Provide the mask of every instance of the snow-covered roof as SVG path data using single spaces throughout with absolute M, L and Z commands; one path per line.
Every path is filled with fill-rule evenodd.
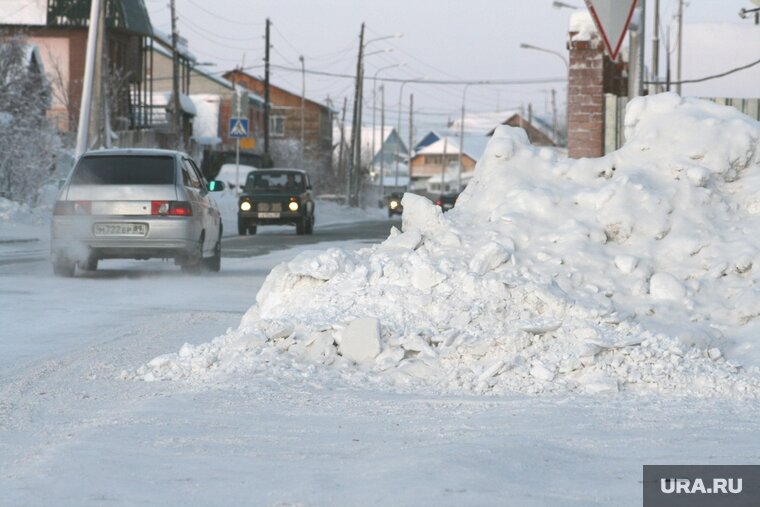
M 169 91 L 164 92 L 153 92 L 153 104 L 156 106 L 165 106 L 167 110 L 171 110 L 173 106 L 173 93 Z M 184 94 L 180 94 L 180 108 L 187 114 L 195 116 L 197 111 L 193 102 L 190 97 Z
M 451 137 L 443 137 L 437 141 L 417 151 L 415 155 L 441 155 L 445 152 L 447 155 L 460 154 L 459 141 Z M 478 159 L 464 150 L 463 155 L 467 156 L 476 160 Z

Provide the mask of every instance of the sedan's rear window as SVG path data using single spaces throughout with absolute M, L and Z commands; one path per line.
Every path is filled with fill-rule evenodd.
M 174 159 L 168 156 L 90 156 L 81 159 L 76 168 L 71 180 L 72 184 L 86 185 L 90 184 L 99 185 L 154 185 L 173 184 L 175 179 L 174 170 Z

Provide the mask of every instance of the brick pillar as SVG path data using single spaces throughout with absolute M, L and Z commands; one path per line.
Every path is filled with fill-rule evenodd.
M 568 44 L 569 52 L 568 101 L 568 156 L 572 158 L 589 157 L 599 157 L 604 154 L 604 93 L 605 61 L 604 46 L 595 35 L 588 40 L 573 41 L 575 34 L 571 32 Z
M 575 158 L 604 156 L 604 139 L 605 93 L 624 97 L 627 92 L 627 64 L 619 57 L 615 63 L 605 54 L 604 45 L 595 30 L 584 30 L 583 36 L 577 37 L 578 33 L 570 30 L 568 43 L 569 57 L 568 94 L 568 157 Z

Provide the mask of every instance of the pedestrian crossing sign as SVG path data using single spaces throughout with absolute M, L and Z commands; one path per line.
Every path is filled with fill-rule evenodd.
M 229 137 L 234 138 L 245 138 L 249 137 L 250 133 L 249 128 L 249 122 L 248 118 L 230 118 L 229 123 Z

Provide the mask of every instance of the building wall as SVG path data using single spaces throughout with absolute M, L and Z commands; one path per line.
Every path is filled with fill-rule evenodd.
M 431 176 L 441 174 L 443 162 L 443 154 L 423 154 L 413 157 L 411 165 L 411 177 L 414 178 Z M 465 154 L 462 159 L 463 171 L 468 172 L 474 170 L 476 164 L 475 160 Z M 459 154 L 446 154 L 446 166 L 454 168 L 459 166 Z
M 275 132 L 270 126 L 270 139 L 292 139 L 301 141 L 301 115 L 302 105 L 301 96 L 287 91 L 270 84 L 270 118 L 283 118 L 283 129 L 281 133 Z M 332 119 L 330 109 L 322 105 L 307 99 L 304 103 L 304 138 L 307 149 L 329 155 L 332 149 Z M 246 88 L 263 97 L 265 92 L 263 82 L 247 74 L 235 71 L 225 74 L 225 78 L 233 82 L 237 82 Z
M 222 149 L 235 149 L 236 140 L 227 136 L 230 118 L 237 115 L 237 109 L 235 99 L 235 91 L 231 86 L 191 69 L 189 94 L 211 94 L 220 96 L 219 119 L 217 131 L 217 136 L 221 138 L 223 143 Z M 172 77 L 173 67 L 171 57 L 155 49 L 153 55 L 153 70 L 154 82 L 153 86 L 154 92 L 170 92 L 172 88 Z M 263 127 L 263 109 L 252 105 L 247 101 L 243 101 L 240 106 L 241 116 L 248 117 L 251 132 L 256 141 L 256 147 L 249 149 L 243 148 L 243 150 L 259 153 L 262 151 Z

